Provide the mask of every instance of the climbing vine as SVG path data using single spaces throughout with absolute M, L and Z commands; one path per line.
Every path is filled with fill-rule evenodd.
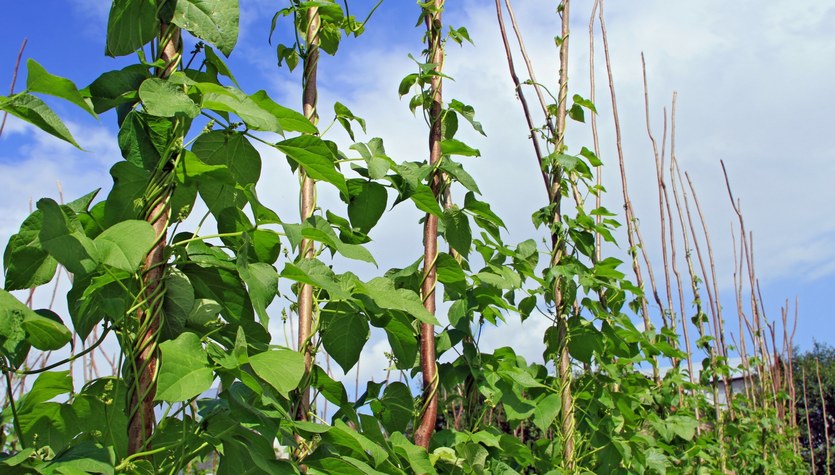
M 240 14 L 238 0 L 115 0 L 107 22 L 106 55 L 133 58 L 133 64 L 102 74 L 84 89 L 28 60 L 26 91 L 0 98 L 0 109 L 80 148 L 69 129 L 38 95 L 57 96 L 95 116 L 114 110 L 121 158 L 110 170 L 112 185 L 63 204 L 44 197 L 6 246 L 0 305 L 0 360 L 6 383 L 0 473 L 199 473 L 208 465 L 218 474 L 277 473 L 803 473 L 796 427 L 788 407 L 791 368 L 778 358 L 773 325 L 769 347 L 751 276 L 750 360 L 740 331 L 743 366 L 731 366 L 717 298 L 709 297 L 713 325 L 703 309 L 700 283 L 717 280 L 706 272 L 689 208 L 688 190 L 675 159 L 667 177 L 659 164 L 659 187 L 671 179 L 677 216 L 665 194 L 662 216 L 680 223 L 695 311 L 689 320 L 679 292 L 679 311 L 657 299 L 660 315 L 652 315 L 642 274 L 640 233 L 624 186 L 630 266 L 604 253 L 601 242 L 616 243 L 619 217 L 594 200 L 604 192 L 597 175 L 606 160 L 598 146 L 572 146 L 567 123 L 598 119 L 596 104 L 572 88 L 569 69 L 570 9 L 567 0 L 556 6 L 561 28 L 555 39 L 559 76 L 543 83 L 535 78 L 509 1 L 495 3 L 510 72 L 527 123 L 546 197 L 532 219 L 546 239 L 505 243 L 504 223 L 483 198 L 466 162 L 481 153 L 457 135 L 462 123 L 487 136 L 467 98 L 451 99 L 443 94 L 448 47 L 476 47 L 466 27 L 444 25 L 445 0 L 420 1 L 415 9 L 426 47 L 396 91 L 427 124 L 429 148 L 421 161 L 398 161 L 387 154 L 382 137 L 364 138 L 367 123 L 339 101 L 327 114 L 318 105 L 319 63 L 338 53 L 340 42 L 371 27 L 376 4 L 359 22 L 345 2 L 291 0 L 273 15 L 270 31 L 291 30 L 276 42 L 277 66 L 301 74 L 301 112 L 273 100 L 266 91 L 243 91 L 225 60 L 237 44 Z M 410 206 L 420 213 L 424 251 L 365 281 L 343 266 L 351 260 L 380 266 L 368 246 L 376 226 L 393 206 Z M 481 328 L 514 319 L 547 318 L 552 324 L 540 338 L 545 348 L 542 362 L 528 362 L 509 346 L 486 353 L 480 346 Z M 265 160 L 256 145 L 287 157 L 286 173 L 299 179 L 299 216 L 279 216 L 256 192 Z M 390 371 L 403 377 L 357 383 L 355 398 L 330 368 L 331 360 L 346 374 L 357 367 L 373 327 L 388 339 Z M 49 285 L 63 267 L 72 277 L 67 316 L 28 306 L 10 293 Z M 119 348 L 114 374 L 74 382 L 72 362 L 93 354 L 112 335 Z M 518 79 L 504 18 L 510 18 L 529 76 Z M 677 318 L 684 332 L 692 324 L 698 331 L 697 351 L 707 355 L 698 373 L 689 340 L 678 344 Z M 719 385 L 741 371 L 746 390 L 718 402 Z M 279 316 L 297 332 L 280 346 L 268 323 Z M 319 122 L 339 123 L 353 144 L 345 151 Z M 71 356 L 32 367 L 28 355 L 64 349 Z M 339 196 L 339 204 L 326 209 L 316 198 L 324 188 Z M 540 107 L 529 108 L 524 92 L 536 93 Z M 603 1 L 595 1 L 604 40 Z M 698 253 L 701 273 L 691 258 L 691 244 Z M 754 269 L 747 250 L 740 263 Z M 286 286 L 286 307 L 276 298 Z M 635 285 L 622 268 L 633 269 Z

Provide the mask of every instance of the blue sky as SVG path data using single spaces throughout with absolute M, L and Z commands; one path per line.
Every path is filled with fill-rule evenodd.
M 815 0 L 759 2 L 753 0 L 682 2 L 650 0 L 606 4 L 631 193 L 656 269 L 660 267 L 654 162 L 644 123 L 640 52 L 647 55 L 653 126 L 660 137 L 662 109 L 669 106 L 672 91 L 678 91 L 677 158 L 693 178 L 709 221 L 726 312 L 733 311 L 731 226 L 734 218 L 725 190 L 719 160 L 724 160 L 755 241 L 758 273 L 769 319 L 778 319 L 785 299 L 800 299 L 800 318 L 795 343 L 808 349 L 813 339 L 833 343 L 833 322 L 828 298 L 835 288 L 835 219 L 830 203 L 835 202 L 835 152 L 830 115 L 835 106 L 835 66 L 823 58 L 835 58 L 835 36 L 827 30 L 835 18 L 835 7 Z M 468 164 L 486 197 L 508 224 L 510 243 L 535 235 L 528 216 L 546 200 L 534 167 L 522 117 L 512 91 L 496 29 L 492 1 L 451 2 L 447 22 L 468 28 L 477 46 L 450 47 L 447 68 L 456 81 L 446 84 L 446 94 L 474 106 L 490 140 L 466 136 L 484 155 Z M 413 1 L 386 0 L 372 19 L 364 36 L 344 41 L 336 58 L 325 57 L 321 63 L 321 107 L 324 123 L 337 99 L 368 120 L 368 137 L 383 136 L 389 154 L 397 160 L 424 160 L 425 128 L 397 96 L 397 83 L 415 67 L 406 56 L 420 54 L 422 31 L 414 27 L 419 12 Z M 0 242 L 5 243 L 28 212 L 30 200 L 57 195 L 56 180 L 60 180 L 67 199 L 111 184 L 107 171 L 119 156 L 115 140 L 115 117 L 105 113 L 99 122 L 59 102 L 51 101 L 87 152 L 80 152 L 10 119 L 0 140 L 0 187 L 5 198 L 0 205 Z M 17 52 L 24 37 L 29 39 L 23 58 L 34 58 L 54 74 L 64 75 L 83 87 L 102 72 L 121 67 L 126 61 L 103 56 L 108 1 L 100 0 L 10 2 L 0 34 L 0 93 L 7 93 Z M 267 43 L 269 23 L 278 1 L 242 0 L 242 34 L 229 62 L 245 92 L 265 89 L 287 107 L 300 107 L 299 75 L 276 69 L 275 48 Z M 517 0 L 515 7 L 541 82 L 554 86 L 556 59 L 552 39 L 559 27 L 552 2 Z M 376 229 L 374 252 L 383 268 L 407 264 L 421 252 L 415 213 L 396 209 Z M 606 204 L 611 210 L 621 210 L 606 80 L 600 72 L 597 77 L 605 181 L 610 191 Z M 284 215 L 296 215 L 296 184 L 278 157 L 264 167 L 261 193 Z M 588 89 L 588 1 L 574 5 L 571 87 L 584 96 Z M 531 335 L 539 335 L 548 322 L 529 322 L 524 331 L 484 336 L 492 345 L 525 345 Z M 591 143 L 586 128 L 574 127 L 568 143 L 575 149 Z M 351 1 L 352 14 L 362 18 L 375 2 Z M 374 339 L 363 354 L 369 358 L 384 351 L 385 342 Z M 348 147 L 347 137 L 334 130 L 332 138 Z M 526 348 L 523 354 L 535 360 L 537 348 Z M 23 67 L 16 90 L 26 85 Z M 286 23 L 277 35 L 289 34 Z M 595 58 L 602 65 L 602 50 Z

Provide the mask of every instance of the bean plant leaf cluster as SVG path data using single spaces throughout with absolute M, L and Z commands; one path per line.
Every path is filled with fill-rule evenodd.
M 360 140 L 371 124 L 337 101 L 331 118 L 343 131 L 329 132 L 311 116 L 275 101 L 266 90 L 244 91 L 226 62 L 238 40 L 241 14 L 238 0 L 114 0 L 108 20 L 104 54 L 136 58 L 132 64 L 103 73 L 84 88 L 28 60 L 26 91 L 0 98 L 0 109 L 75 147 L 82 147 L 42 96 L 69 103 L 95 118 L 116 121 L 121 159 L 110 168 L 111 185 L 64 204 L 43 197 L 5 247 L 3 288 L 0 292 L 0 359 L 7 386 L 0 473 L 182 473 L 215 460 L 215 473 L 473 474 L 494 473 L 719 473 L 737 456 L 736 473 L 801 473 L 800 462 L 785 445 L 791 436 L 776 410 L 763 412 L 738 397 L 729 403 L 736 416 L 705 418 L 713 406 L 702 394 L 712 374 L 731 373 L 729 364 L 705 360 L 703 385 L 689 384 L 677 368 L 656 381 L 641 370 L 664 358 L 681 359 L 669 329 L 638 328 L 632 321 L 644 292 L 626 278 L 621 260 L 596 256 L 596 235 L 612 243 L 619 224 L 608 210 L 579 204 L 564 214 L 552 198 L 532 219 L 553 240 L 543 247 L 534 238 L 506 244 L 505 223 L 484 198 L 468 164 L 486 158 L 458 132 L 461 124 L 487 140 L 474 108 L 458 98 L 435 101 L 438 81 L 447 77 L 428 49 L 400 83 L 397 93 L 439 133 L 437 160 L 401 161 L 389 156 L 382 138 Z M 363 34 L 368 23 L 351 15 L 346 2 L 292 0 L 272 17 L 271 35 L 291 29 L 276 42 L 277 64 L 292 71 L 319 50 L 334 56 L 343 40 Z M 443 247 L 431 257 L 407 256 L 388 270 L 370 248 L 377 226 L 394 206 L 408 207 L 436 223 Z M 266 162 L 286 157 L 284 174 L 300 173 L 334 192 L 341 204 L 298 219 L 280 215 L 255 192 Z M 603 162 L 585 146 L 574 154 L 552 136 L 540 170 L 565 194 L 597 195 L 594 170 Z M 537 336 L 545 346 L 542 362 L 529 362 L 507 345 L 487 353 L 479 345 L 483 327 L 540 317 L 540 312 L 556 323 Z M 313 288 L 313 335 L 299 350 L 275 333 L 276 325 L 300 312 L 293 294 L 304 285 Z M 121 366 L 115 374 L 81 382 L 70 364 L 108 340 L 117 344 Z M 342 383 L 329 366 L 359 373 L 373 335 L 381 335 L 388 345 L 388 379 Z M 26 305 L 17 296 L 55 281 L 62 269 L 72 275 L 65 316 Z M 472 46 L 467 28 L 441 25 L 442 1 L 419 2 L 416 12 L 443 45 Z M 428 449 L 415 438 L 433 396 L 439 408 Z M 574 94 L 568 117 L 582 122 L 597 111 L 592 101 Z M 28 356 L 53 351 L 70 357 L 38 368 L 29 367 Z M 412 381 L 427 365 L 436 365 L 430 392 L 422 394 Z M 434 362 L 420 351 L 427 326 L 433 330 Z M 426 308 L 429 276 L 442 309 L 436 314 Z M 570 393 L 557 368 L 563 361 L 572 373 Z M 328 133 L 344 133 L 353 144 L 345 150 Z M 11 378 L 32 377 L 18 396 Z M 372 277 L 360 277 L 354 265 L 375 270 Z M 318 33 L 316 43 L 305 40 L 310 30 Z M 575 459 L 564 457 L 570 440 Z M 768 449 L 780 457 L 760 457 Z

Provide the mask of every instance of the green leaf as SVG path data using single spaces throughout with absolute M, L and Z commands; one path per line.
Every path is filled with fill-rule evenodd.
M 210 166 L 216 166 L 221 165 L 227 167 L 233 181 L 237 186 L 232 186 L 225 180 L 221 181 L 205 180 L 198 182 L 198 189 L 201 196 L 213 214 L 217 215 L 225 209 L 231 207 L 242 208 L 246 200 L 246 196 L 242 189 L 237 189 L 256 183 L 261 173 L 261 157 L 257 150 L 241 133 L 228 133 L 220 131 L 213 131 L 200 135 L 192 146 L 192 150 L 201 161 Z
M 128 418 L 125 412 L 126 388 L 123 381 L 115 377 L 104 377 L 88 382 L 83 388 L 72 400 L 72 410 L 74 417 L 74 429 L 81 434 L 87 434 L 90 438 L 103 445 L 112 447 L 118 459 L 127 456 L 127 434 Z M 108 416 L 102 418 L 103 413 Z
M 499 216 L 493 212 L 488 203 L 480 201 L 476 198 L 473 192 L 469 192 L 465 195 L 464 208 L 471 213 L 498 228 L 507 228 Z M 497 238 L 499 236 L 493 236 Z
M 423 448 L 415 446 L 401 432 L 395 432 L 390 435 L 390 442 L 396 452 L 404 457 L 409 463 L 410 467 L 414 473 L 427 474 L 435 474 L 437 473 L 430 460 L 429 455 Z
M 356 364 L 359 359 L 362 349 L 370 336 L 370 331 L 367 319 L 363 316 L 348 309 L 331 309 L 322 313 L 323 326 L 322 331 L 322 342 L 326 351 L 340 366 L 346 374 Z
M 198 83 L 197 87 L 203 95 L 201 107 L 220 112 L 229 112 L 238 115 L 251 129 L 278 133 L 283 133 L 282 127 L 277 117 L 258 103 L 238 89 L 233 87 L 225 87 L 211 83 Z
M 443 214 L 443 218 L 445 229 L 444 236 L 451 247 L 462 255 L 466 257 L 469 253 L 472 242 L 472 235 L 467 215 L 456 206 L 453 206 L 444 210 Z
M 98 250 L 94 242 L 85 235 L 74 214 L 67 216 L 67 212 L 72 213 L 68 208 L 59 206 L 54 200 L 44 198 L 37 202 L 37 207 L 43 214 L 43 221 L 39 236 L 43 248 L 69 271 L 75 274 L 86 274 L 91 272 L 97 267 L 98 257 Z
M 243 186 L 255 183 L 260 175 L 261 167 L 260 155 L 257 150 L 242 133 L 229 133 L 221 131 L 214 131 L 200 135 L 191 149 L 206 165 L 225 165 L 229 170 L 235 182 Z
M 188 31 L 197 37 L 215 45 L 224 55 L 229 56 L 237 41 L 239 24 L 239 16 L 240 12 L 238 0 L 178 0 L 172 21 L 176 25 Z
M 570 355 L 583 363 L 591 363 L 594 354 L 603 351 L 604 344 L 603 339 L 603 335 L 592 325 L 588 321 L 577 318 L 571 318 L 569 326 L 569 335 L 568 347 Z
M 575 105 L 578 105 L 586 108 L 595 113 L 597 113 L 596 109 L 592 101 L 584 98 L 576 93 L 573 97 L 573 101 Z
M 415 402 L 410 389 L 406 384 L 396 381 L 387 385 L 384 391 L 381 400 L 381 407 L 379 411 L 375 411 L 375 415 L 379 418 L 380 422 L 388 433 L 394 438 L 395 433 L 404 432 L 413 418 L 415 409 L 414 404 Z
M 304 358 L 300 353 L 286 349 L 272 349 L 249 357 L 250 364 L 255 373 L 286 398 L 291 391 L 298 387 L 304 374 Z
M 234 185 L 234 180 L 227 166 L 222 164 L 216 165 L 209 165 L 204 162 L 194 153 L 188 150 L 184 150 L 176 168 L 178 182 L 190 186 L 203 182 L 210 181 L 226 184 Z
M 80 474 L 95 473 L 107 475 L 113 475 L 115 472 L 115 457 L 112 447 L 104 447 L 89 441 L 82 441 L 71 446 L 66 450 L 51 460 L 49 464 L 49 473 L 60 474 Z
M 202 267 L 195 265 L 185 265 L 180 268 L 188 277 L 194 287 L 196 298 L 210 299 L 220 304 L 223 308 L 221 313 L 227 321 L 232 322 L 250 321 L 254 320 L 254 315 L 251 301 L 238 275 L 226 269 L 215 267 Z
M 74 329 L 82 339 L 86 339 L 90 332 L 103 318 L 108 317 L 114 322 L 121 322 L 128 310 L 134 303 L 133 295 L 139 293 L 138 284 L 127 279 L 124 275 L 118 277 L 108 274 L 92 277 L 88 276 L 76 277 L 73 281 L 73 286 L 67 294 L 67 304 L 73 324 Z
M 411 369 L 415 364 L 417 358 L 418 342 L 418 337 L 414 328 L 411 324 L 411 322 L 405 314 L 394 313 L 389 321 L 385 324 L 384 329 L 393 354 L 396 360 L 396 367 L 403 369 Z
M 463 166 L 459 163 L 455 162 L 448 158 L 445 158 L 440 165 L 440 169 L 447 173 L 464 186 L 469 191 L 479 194 L 481 193 L 475 181 L 471 175 L 464 170 Z
M 23 321 L 23 327 L 27 334 L 27 341 L 34 347 L 43 351 L 51 351 L 61 349 L 72 340 L 72 334 L 69 329 L 65 326 L 58 315 L 47 309 L 41 309 L 34 312 L 27 313 Z
M 325 243 L 328 246 L 345 257 L 371 263 L 377 265 L 372 255 L 364 246 L 345 243 L 338 238 L 328 222 L 324 219 L 318 216 L 313 216 L 302 226 L 301 233 L 302 237 Z
M 348 216 L 351 221 L 351 224 L 362 232 L 366 234 L 375 226 L 385 211 L 387 203 L 387 195 L 386 188 L 378 183 L 359 179 L 347 180 L 347 186 L 349 191 L 348 206 Z
M 488 266 L 489 270 L 478 272 L 476 275 L 481 281 L 497 288 L 505 290 L 512 290 L 521 287 L 521 279 L 517 273 L 512 268 L 506 267 Z
M 119 147 L 123 157 L 132 164 L 149 171 L 154 170 L 158 165 L 163 156 L 168 157 L 173 151 L 171 146 L 175 140 L 172 119 L 165 117 L 158 117 L 136 110 L 131 110 L 125 117 L 121 125 L 118 136 Z
M 162 362 L 158 377 L 155 400 L 159 401 L 174 402 L 184 401 L 197 396 L 210 388 L 214 378 L 213 372 L 208 363 L 207 354 L 198 336 L 190 332 L 185 332 L 175 339 L 164 342 L 160 344 Z
M 275 146 L 300 166 L 304 168 L 306 173 L 313 179 L 327 182 L 333 184 L 339 191 L 348 195 L 349 193 L 344 176 L 339 170 L 332 151 L 321 138 L 311 135 L 304 135 L 278 142 Z
M 146 0 L 114 0 L 111 7 L 107 27 L 106 54 L 113 57 L 131 54 L 159 35 L 160 24 L 155 7 Z
M 94 241 L 100 263 L 121 270 L 129 272 L 134 272 L 138 270 L 147 254 L 153 246 L 157 239 L 156 233 L 151 225 L 145 221 L 129 220 L 115 224 L 100 234 Z
M 135 64 L 120 70 L 110 71 L 102 74 L 88 86 L 85 90 L 90 96 L 95 112 L 101 113 L 124 103 L 135 102 L 137 98 L 136 91 L 144 80 L 150 76 L 148 66 L 141 64 Z
M 466 119 L 477 132 L 484 136 L 486 136 L 481 124 L 477 121 L 474 120 L 475 112 L 474 108 L 455 99 L 453 99 L 448 106 L 450 110 L 454 111 Z M 463 27 L 458 31 L 462 30 L 466 31 Z M 470 41 L 468 36 L 465 38 Z
M 481 156 L 480 151 L 456 139 L 446 139 L 441 142 L 441 151 L 443 155 L 451 155 L 472 156 L 477 157 Z
M 396 289 L 392 280 L 384 277 L 377 277 L 362 285 L 358 290 L 371 298 L 374 303 L 381 308 L 385 309 L 403 311 L 422 322 L 434 325 L 440 325 L 435 316 L 425 309 L 419 296 L 413 291 L 406 289 Z
M 162 335 L 163 339 L 167 340 L 174 339 L 183 332 L 189 315 L 195 303 L 194 290 L 187 276 L 180 271 L 174 268 L 169 268 L 168 274 L 164 280 L 164 286 L 165 290 L 163 304 L 164 319 L 163 320 Z
M 28 348 L 23 343 L 25 341 L 39 349 L 46 350 L 59 349 L 72 339 L 69 330 L 60 323 L 60 319 L 56 322 L 50 318 L 38 314 L 22 303 L 11 294 L 4 290 L 0 290 L 0 345 L 4 353 L 13 357 Z
M 398 87 L 398 92 L 401 97 L 408 94 L 412 88 L 419 78 L 419 74 L 415 73 L 412 73 L 405 76 L 401 81 Z
M 568 111 L 568 116 L 572 119 L 578 122 L 585 123 L 585 116 L 583 108 L 578 104 L 574 103 Z
M 151 176 L 151 174 L 139 165 L 125 161 L 119 161 L 109 171 L 115 183 L 105 203 L 103 226 L 107 227 L 125 220 L 132 220 L 140 218 L 144 203 L 143 196 Z
M 190 118 L 196 117 L 200 112 L 200 107 L 187 95 L 182 86 L 169 81 L 157 78 L 149 78 L 142 83 L 138 91 L 140 99 L 142 100 L 146 112 L 154 116 L 165 117 L 174 117 L 178 115 L 184 115 Z
M 293 131 L 305 134 L 318 134 L 318 129 L 302 114 L 292 109 L 280 105 L 273 101 L 263 89 L 248 97 L 263 109 L 267 111 L 277 119 L 281 127 L 286 131 Z
M 546 388 L 547 386 L 538 381 L 526 370 L 518 367 L 509 367 L 511 368 L 501 369 L 498 372 L 501 376 L 511 381 L 516 387 L 527 388 Z
M 74 83 L 68 79 L 50 74 L 38 63 L 32 59 L 28 59 L 27 64 L 27 91 L 34 93 L 40 93 L 47 94 L 67 100 L 77 105 L 95 117 L 97 116 L 93 109 L 91 104 L 78 90 Z
M 353 451 L 356 455 L 366 457 L 370 456 L 376 466 L 382 463 L 388 458 L 388 454 L 378 445 L 358 432 L 350 428 L 344 421 L 337 419 L 330 430 L 324 435 L 322 439 L 336 446 L 343 447 Z M 369 473 L 367 470 L 363 473 Z
M 666 422 L 669 429 L 678 436 L 687 441 L 691 441 L 694 437 L 698 422 L 694 417 L 673 415 L 668 418 Z
M 30 94 L 23 92 L 8 97 L 4 96 L 0 96 L 0 110 L 4 111 L 27 122 L 56 137 L 66 141 L 78 148 L 82 149 L 75 140 L 66 126 L 56 114 L 40 99 Z
M 28 217 L 23 222 L 18 233 L 11 236 L 4 252 L 3 264 L 5 276 L 5 290 L 12 290 L 29 289 L 49 282 L 55 274 L 57 267 L 57 261 L 46 252 L 40 244 L 39 235 L 42 224 L 42 213 L 37 209 Z
M 352 141 L 356 140 L 350 124 L 351 120 L 357 122 L 365 133 L 366 131 L 366 124 L 365 120 L 354 115 L 347 106 L 339 102 L 335 102 L 334 107 L 335 118 L 337 119 L 349 135 Z
M 438 199 L 437 198 L 429 187 L 421 183 L 409 197 L 418 209 L 427 213 L 435 215 L 439 217 L 443 215 L 443 211 L 438 203 Z
M 336 282 L 336 277 L 331 268 L 319 260 L 315 259 L 304 259 L 294 263 L 286 263 L 284 268 L 281 273 L 281 277 L 323 289 L 327 292 L 331 300 L 338 299 L 348 299 L 352 296 Z
M 250 263 L 246 263 L 245 259 L 239 259 L 238 264 L 238 270 L 240 275 L 247 287 L 253 307 L 264 327 L 268 327 L 269 320 L 269 316 L 266 309 L 278 293 L 278 274 L 273 266 L 269 264 L 260 262 Z
M 534 412 L 533 419 L 534 424 L 544 432 L 547 431 L 559 413 L 561 406 L 561 399 L 560 395 L 556 393 L 551 393 L 536 402 L 536 408 Z
M 203 50 L 205 55 L 207 71 L 213 70 L 222 75 L 230 79 L 236 86 L 240 87 L 237 81 L 223 59 L 218 56 L 210 46 L 206 45 Z
M 69 370 L 64 371 L 49 371 L 41 373 L 37 378 L 31 388 L 19 402 L 18 410 L 25 412 L 30 411 L 33 407 L 50 400 L 60 395 L 70 393 L 73 389 L 72 377 Z
M 261 203 L 256 193 L 255 185 L 252 184 L 245 187 L 245 193 L 253 213 L 257 225 L 270 224 L 281 224 L 281 221 L 278 215 L 271 209 Z
M 356 419 L 356 415 L 348 398 L 347 392 L 343 384 L 331 378 L 326 371 L 317 365 L 312 368 L 311 375 L 311 386 L 319 391 L 322 396 L 329 401 L 339 406 L 343 412 L 353 413 L 351 419 Z

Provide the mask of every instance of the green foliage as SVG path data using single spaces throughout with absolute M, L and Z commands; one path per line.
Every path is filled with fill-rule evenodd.
M 708 375 L 731 375 L 727 361 L 706 361 L 701 384 L 691 384 L 677 366 L 656 381 L 640 370 L 683 355 L 667 338 L 678 338 L 669 328 L 640 330 L 631 322 L 643 291 L 626 278 L 621 260 L 595 257 L 595 236 L 614 243 L 618 223 L 605 208 L 589 209 L 580 203 L 564 214 L 552 202 L 533 215 L 534 223 L 555 239 L 542 250 L 532 238 L 515 245 L 503 242 L 504 222 L 480 196 L 480 189 L 465 162 L 481 155 L 478 149 L 456 137 L 461 118 L 483 137 L 485 132 L 472 107 L 454 98 L 441 105 L 441 160 L 436 164 L 394 161 L 378 137 L 351 145 L 352 158 L 304 115 L 272 100 L 265 91 L 244 92 L 216 50 L 228 57 L 238 40 L 239 6 L 237 0 L 115 0 L 109 14 L 105 54 L 115 57 L 141 52 L 135 64 L 104 73 L 84 89 L 29 60 L 27 91 L 0 99 L 0 108 L 78 147 L 65 125 L 35 93 L 62 98 L 94 116 L 116 107 L 122 159 L 109 170 L 114 182 L 103 201 L 93 192 L 65 205 L 44 198 L 11 238 L 4 253 L 4 290 L 0 290 L 0 362 L 9 379 L 0 473 L 180 473 L 218 454 L 218 474 L 307 473 L 384 474 L 649 473 L 802 473 L 803 463 L 791 449 L 794 433 L 776 407 L 755 405 L 738 393 L 727 410 L 715 412 L 704 392 L 713 387 Z M 390 371 L 415 376 L 420 366 L 418 330 L 423 323 L 435 326 L 440 414 L 429 452 L 411 442 L 424 400 L 405 382 L 368 382 L 356 401 L 322 366 L 326 354 L 347 373 L 357 366 L 374 327 L 388 339 Z M 342 260 L 328 260 L 326 253 L 378 265 L 366 245 L 388 208 L 403 204 L 440 219 L 439 231 L 449 247 L 432 261 L 381 271 L 366 280 L 338 268 Z M 262 157 L 253 140 L 286 155 L 289 174 L 303 168 L 308 177 L 335 187 L 346 208 L 320 209 L 301 223 L 277 214 L 254 193 L 262 171 Z M 303 353 L 276 345 L 268 331 L 281 285 L 314 287 L 314 357 L 308 371 Z M 564 335 L 556 323 L 539 336 L 546 346 L 542 363 L 530 363 L 507 346 L 488 353 L 478 347 L 481 328 L 538 311 L 567 323 Z M 336 55 L 343 37 L 360 35 L 366 27 L 334 0 L 294 1 L 274 15 L 272 26 L 292 17 L 294 31 L 307 32 L 309 9 L 318 8 L 320 50 Z M 584 146 L 574 155 L 550 137 L 542 171 L 563 189 L 595 195 L 594 170 L 601 160 Z M 102 338 L 86 348 L 70 348 L 73 334 L 58 315 L 46 310 L 33 310 L 9 293 L 51 283 L 60 265 L 74 275 L 67 299 L 72 328 L 84 341 L 99 326 Z M 120 374 L 75 384 L 69 370 L 52 371 L 97 348 L 108 334 L 115 335 L 124 357 Z M 158 52 L 179 27 L 200 40 L 195 70 L 181 64 L 165 78 L 162 58 L 146 60 L 145 49 Z M 145 445 L 150 451 L 129 454 L 127 434 L 135 399 L 148 397 L 159 403 L 162 415 Z M 430 83 L 443 76 L 424 58 L 397 88 L 413 112 L 431 106 Z M 148 345 L 160 345 L 153 394 L 137 394 L 137 358 Z M 448 315 L 439 319 L 424 307 L 422 264 L 434 268 Z M 179 228 L 201 201 L 217 226 L 215 236 Z M 43 369 L 28 368 L 25 360 L 31 349 L 71 351 L 71 357 Z M 367 122 L 337 101 L 334 116 L 353 142 Z M 276 45 L 278 62 L 292 69 L 311 53 L 311 44 Z M 592 102 L 576 94 L 568 116 L 580 121 L 597 110 Z M 310 386 L 315 394 L 311 417 L 299 421 L 302 392 Z M 20 398 L 12 392 L 11 376 L 38 375 Z M 565 345 L 571 375 L 571 393 L 556 371 Z M 817 348 L 827 387 L 833 382 L 830 350 Z M 446 38 L 458 44 L 473 43 L 466 27 L 449 28 Z M 170 237 L 151 226 L 161 208 L 170 213 L 162 225 L 179 230 Z M 569 436 L 576 442 L 576 466 L 568 466 L 562 454 Z M 148 254 L 161 241 L 163 246 L 160 266 L 147 270 Z M 288 253 L 311 245 L 314 258 L 291 259 Z M 159 329 L 148 329 L 137 314 L 158 316 Z M 447 203 L 443 195 L 454 190 L 464 195 L 463 204 Z M 561 420 L 571 410 L 574 434 L 566 435 Z M 434 2 L 420 3 L 422 20 L 437 10 Z M 158 283 L 149 286 L 147 276 L 153 269 L 163 273 Z M 565 253 L 550 265 L 557 247 Z M 274 443 L 287 450 L 278 458 Z M 296 301 L 283 310 L 297 311 Z

